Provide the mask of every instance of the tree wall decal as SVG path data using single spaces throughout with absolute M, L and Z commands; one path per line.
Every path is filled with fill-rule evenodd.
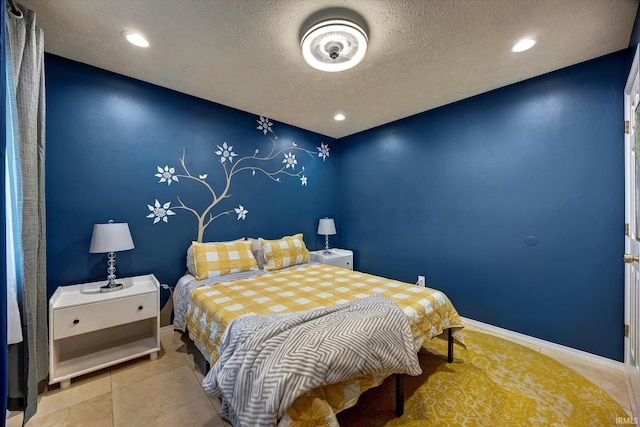
M 184 210 L 190 212 L 196 217 L 198 224 L 197 242 L 202 242 L 205 231 L 209 225 L 219 217 L 235 213 L 238 221 L 246 219 L 248 211 L 242 203 L 235 208 L 226 211 L 215 213 L 215 207 L 223 200 L 231 196 L 230 192 L 234 177 L 240 173 L 247 173 L 263 175 L 276 182 L 280 182 L 281 176 L 299 178 L 302 186 L 307 186 L 308 178 L 305 174 L 305 166 L 299 166 L 296 154 L 305 154 L 313 158 L 316 155 L 324 160 L 329 156 L 329 144 L 322 143 L 317 149 L 317 153 L 299 146 L 293 141 L 290 146 L 281 149 L 277 148 L 278 137 L 273 130 L 273 123 L 267 118 L 259 116 L 257 129 L 270 139 L 270 148 L 267 155 L 261 155 L 258 147 L 254 150 L 253 155 L 240 157 L 226 141 L 221 145 L 217 145 L 217 150 L 213 152 L 218 158 L 224 172 L 224 180 L 220 183 L 211 183 L 207 181 L 209 174 L 192 174 L 186 163 L 186 152 L 184 148 L 182 155 L 179 159 L 182 173 L 176 173 L 176 168 L 166 165 L 162 167 L 158 166 L 155 177 L 159 178 L 158 183 L 166 183 L 168 187 L 173 183 L 179 183 L 190 180 L 205 187 L 210 195 L 211 201 L 204 209 L 198 210 L 188 205 L 178 196 L 178 204 L 171 207 L 171 202 L 160 203 L 157 198 L 153 205 L 148 204 L 149 213 L 146 218 L 153 218 L 153 225 L 161 222 L 168 223 L 169 216 L 177 215 L 173 210 Z

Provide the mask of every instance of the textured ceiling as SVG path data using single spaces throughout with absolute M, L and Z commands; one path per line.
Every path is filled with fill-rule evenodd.
M 638 4 L 637 0 L 129 0 L 17 0 L 37 13 L 37 24 L 45 31 L 45 51 L 64 57 L 333 137 L 339 138 L 484 92 L 628 47 Z M 326 73 L 313 69 L 304 62 L 300 50 L 300 35 L 312 24 L 323 18 L 343 17 L 355 19 L 369 31 L 369 49 L 363 62 L 354 68 L 340 73 Z M 150 40 L 151 48 L 143 49 L 130 45 L 119 35 L 125 29 L 139 30 Z M 511 46 L 525 35 L 539 41 L 532 50 L 517 54 L 510 51 Z M 348 116 L 342 123 L 332 119 L 338 111 Z

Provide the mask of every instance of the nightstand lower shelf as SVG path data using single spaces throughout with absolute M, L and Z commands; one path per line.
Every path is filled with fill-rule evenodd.
M 51 372 L 50 384 L 61 382 L 61 388 L 67 388 L 72 378 L 129 360 L 148 355 L 154 361 L 157 357 L 160 347 L 155 335 L 151 335 L 148 330 L 154 327 L 155 317 L 128 324 L 89 333 L 72 336 L 54 341 L 55 372 Z
M 149 355 L 151 360 L 156 360 L 159 349 L 155 347 L 155 340 L 151 337 L 145 337 L 140 339 L 113 347 L 106 348 L 82 355 L 74 354 L 68 354 L 69 358 L 58 361 L 56 373 L 56 378 L 51 378 L 49 382 L 54 383 L 61 382 L 61 388 L 65 388 L 66 383 L 70 384 L 70 380 L 75 377 L 133 359 L 144 356 Z

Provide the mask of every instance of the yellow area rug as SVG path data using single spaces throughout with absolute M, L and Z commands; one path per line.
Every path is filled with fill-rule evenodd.
M 617 417 L 629 417 L 623 408 L 601 389 L 570 368 L 536 351 L 512 342 L 486 334 L 465 330 L 464 334 L 467 350 L 455 345 L 453 363 L 446 363 L 446 341 L 435 339 L 430 343 L 428 351 L 422 350 L 418 356 L 424 373 L 418 377 L 404 376 L 405 412 L 399 419 L 395 415 L 395 379 L 392 375 L 380 386 L 369 390 L 362 395 L 357 405 L 337 415 L 341 426 L 567 426 L 615 426 Z

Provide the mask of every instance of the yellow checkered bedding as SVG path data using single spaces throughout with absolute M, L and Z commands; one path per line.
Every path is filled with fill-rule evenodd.
M 301 311 L 339 304 L 379 293 L 394 301 L 406 314 L 410 323 L 417 352 L 423 344 L 451 328 L 456 341 L 464 345 L 460 329 L 464 326 L 457 312 L 446 296 L 442 292 L 380 277 L 322 264 L 306 264 L 294 268 L 261 274 L 246 278 L 199 287 L 191 291 L 186 319 L 189 335 L 214 365 L 218 357 L 218 346 L 225 329 L 236 317 L 247 314 L 268 314 Z M 308 425 L 338 426 L 335 413 L 354 405 L 364 391 L 381 383 L 388 374 L 378 377 L 363 377 L 314 389 L 297 399 L 280 421 L 279 425 L 301 426 Z

